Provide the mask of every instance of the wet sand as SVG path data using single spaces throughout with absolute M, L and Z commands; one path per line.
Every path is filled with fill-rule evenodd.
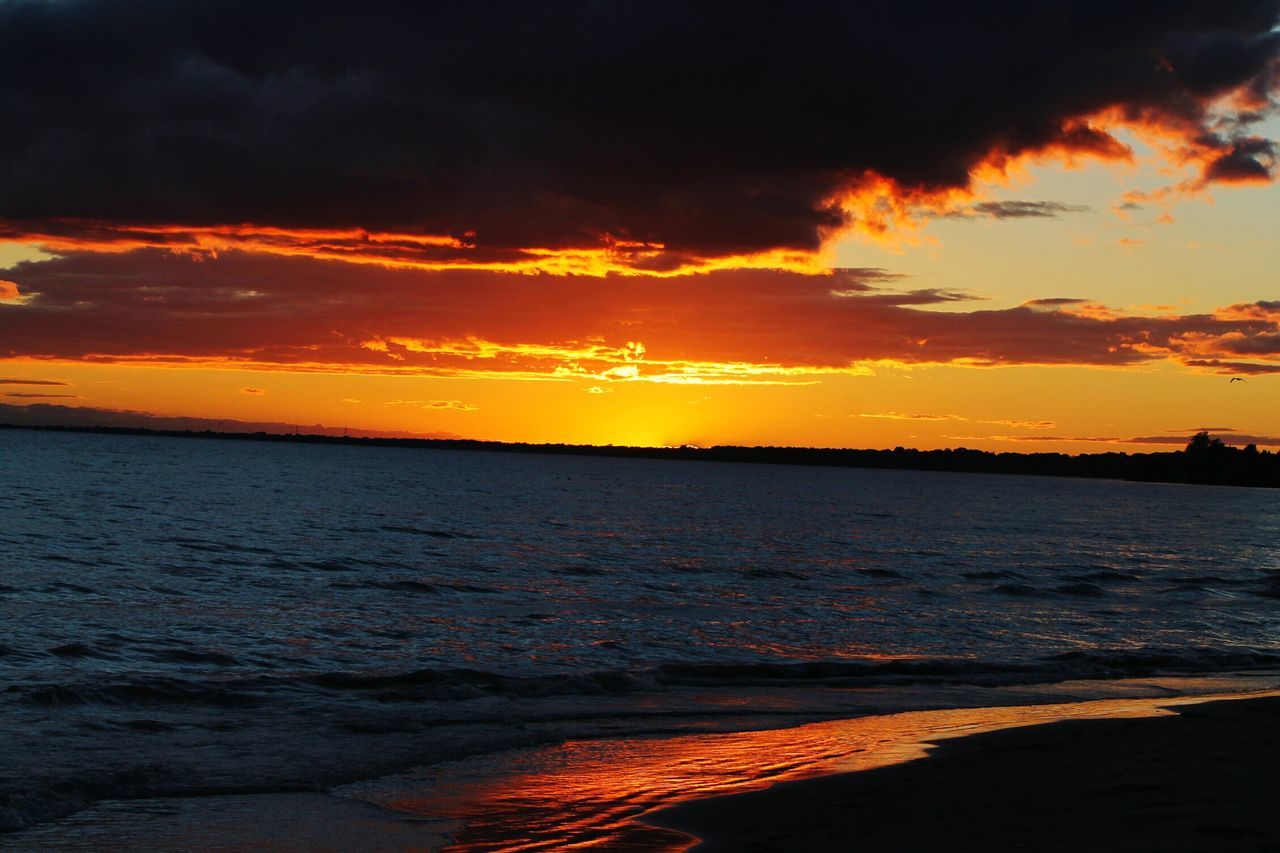
M 260 850 L 275 853 L 345 853 L 349 851 L 434 851 L 446 846 L 455 827 L 443 822 L 424 820 L 342 797 L 321 793 L 285 793 L 102 801 L 65 818 L 11 834 L 0 834 L 0 851 L 78 851 L 200 851 L 204 853 L 246 853 Z
M 1196 851 L 1215 850 L 1280 850 L 1280 698 L 1269 697 L 1179 706 L 1176 715 L 1147 718 L 1060 722 L 947 740 L 934 747 L 927 759 L 859 772 L 779 784 L 765 790 L 684 803 L 649 816 L 646 821 L 703 839 L 697 851 L 844 850 L 1126 850 Z

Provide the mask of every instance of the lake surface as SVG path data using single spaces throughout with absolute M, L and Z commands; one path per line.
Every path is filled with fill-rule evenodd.
M 1111 694 L 1155 679 L 1280 669 L 1280 491 L 1042 478 L 31 432 L 0 430 L 0 828 L 30 827 L 101 799 L 305 790 L 385 777 L 571 739 L 754 729 L 861 714 Z

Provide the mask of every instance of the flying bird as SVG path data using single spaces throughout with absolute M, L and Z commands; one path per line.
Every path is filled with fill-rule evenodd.
M 1245 382 L 1246 380 L 1241 377 L 1234 377 L 1229 380 L 1229 384 L 1239 381 L 1240 382 Z

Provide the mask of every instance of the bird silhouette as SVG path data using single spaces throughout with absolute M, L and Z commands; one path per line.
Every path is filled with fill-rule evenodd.
M 1229 384 L 1239 381 L 1240 382 L 1245 382 L 1246 380 L 1241 377 L 1234 377 L 1229 380 Z

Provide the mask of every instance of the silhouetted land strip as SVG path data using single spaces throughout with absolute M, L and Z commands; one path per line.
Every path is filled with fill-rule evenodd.
M 475 451 L 797 465 L 1117 479 L 1136 481 L 1270 487 L 1280 487 L 1280 455 L 1251 445 L 1244 448 L 1231 447 L 1203 432 L 1192 437 L 1185 450 L 1132 454 L 1115 452 L 1086 454 L 992 452 L 965 448 L 926 450 L 897 447 L 891 450 L 806 448 L 762 446 L 646 447 L 515 443 L 459 439 L 428 439 L 233 432 L 164 430 L 146 428 L 18 425 L 5 423 L 0 428 L 63 432 L 312 444 L 397 447 Z

